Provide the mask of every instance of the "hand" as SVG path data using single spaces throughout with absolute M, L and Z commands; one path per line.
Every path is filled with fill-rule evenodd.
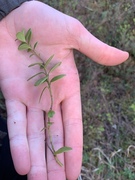
M 81 170 L 82 153 L 82 148 L 83 144 L 82 137 L 82 125 L 80 91 L 78 73 L 74 62 L 73 49 L 76 49 L 88 56 L 98 63 L 106 65 L 116 65 L 125 61 L 128 57 L 128 53 L 109 46 L 100 41 L 87 31 L 79 21 L 60 12 L 42 3 L 35 1 L 31 1 L 23 4 L 18 8 L 13 11 L 5 18 L 0 23 L 0 58 L 0 86 L 5 98 L 8 116 L 8 127 L 12 157 L 14 162 L 14 165 L 18 173 L 23 174 L 28 174 L 28 179 L 31 180 L 51 180 L 55 179 L 64 180 L 67 178 L 70 180 L 76 180 Z M 64 145 L 74 148 L 70 152 L 60 155 L 59 158 L 65 167 L 61 167 L 56 163 L 52 154 L 45 144 L 46 136 L 42 130 L 46 122 L 43 113 L 48 111 L 50 100 L 47 90 L 45 92 L 40 103 L 39 102 L 39 97 L 43 87 L 42 85 L 37 87 L 34 86 L 35 78 L 31 81 L 26 80 L 39 71 L 35 68 L 28 68 L 29 65 L 39 60 L 35 57 L 30 58 L 27 52 L 18 51 L 18 43 L 15 41 L 17 32 L 23 29 L 29 30 L 27 29 L 31 28 L 33 33 L 33 42 L 38 41 L 37 51 L 40 52 L 41 57 L 45 60 L 54 54 L 54 58 L 53 63 L 62 61 L 62 65 L 53 73 L 66 74 L 64 78 L 55 82 L 52 86 L 54 101 L 53 111 L 55 111 L 55 115 L 53 119 L 54 123 L 51 128 L 53 143 L 56 150 Z

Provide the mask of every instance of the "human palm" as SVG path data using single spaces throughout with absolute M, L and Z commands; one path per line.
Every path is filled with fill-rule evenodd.
M 80 172 L 82 156 L 82 131 L 80 93 L 79 79 L 77 70 L 74 61 L 73 52 L 73 48 L 80 51 L 101 64 L 110 65 L 118 64 L 126 60 L 129 54 L 108 46 L 98 40 L 89 33 L 77 20 L 57 11 L 50 7 L 38 2 L 34 1 L 25 3 L 20 7 L 11 13 L 0 23 L 1 29 L 0 39 L 2 39 L 0 43 L 0 54 L 1 58 L 0 75 L 0 85 L 6 101 L 8 116 L 8 127 L 11 151 L 15 167 L 18 173 L 23 174 L 28 173 L 28 179 L 32 180 L 35 179 L 57 179 L 65 180 L 66 176 L 69 179 L 76 179 Z M 44 86 L 42 85 L 35 87 L 34 84 L 37 78 L 33 78 L 30 82 L 26 80 L 40 71 L 35 67 L 28 68 L 28 65 L 41 60 L 34 56 L 30 58 L 27 52 L 17 50 L 18 42 L 15 41 L 17 31 L 27 30 L 31 28 L 33 35 L 31 44 L 38 41 L 37 51 L 40 53 L 41 58 L 45 61 L 52 55 L 55 55 L 50 66 L 58 62 L 62 62 L 61 66 L 56 69 L 51 75 L 52 77 L 61 74 L 66 74 L 66 76 L 52 84 L 52 89 L 54 101 L 53 109 L 55 114 L 53 119 L 54 123 L 51 128 L 51 131 L 53 143 L 56 150 L 65 145 L 73 148 L 73 150 L 59 156 L 60 161 L 64 164 L 64 167 L 60 167 L 55 161 L 51 151 L 46 146 L 47 136 L 41 129 L 45 126 L 46 120 L 45 112 L 47 112 L 50 106 L 50 97 L 47 88 L 45 91 L 39 104 L 39 97 Z

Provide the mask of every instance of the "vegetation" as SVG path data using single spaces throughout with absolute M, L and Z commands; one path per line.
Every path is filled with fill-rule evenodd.
M 26 53 L 30 53 L 30 57 L 35 56 L 38 58 L 38 62 L 29 65 L 28 67 L 39 66 L 40 72 L 39 72 L 28 79 L 28 81 L 38 76 L 38 79 L 39 78 L 34 84 L 34 86 L 39 86 L 43 84 L 44 86 L 39 98 L 39 104 L 45 90 L 48 89 L 50 100 L 50 107 L 48 112 L 47 113 L 47 123 L 46 127 L 43 127 L 42 132 L 44 129 L 45 133 L 47 130 L 49 137 L 50 145 L 47 144 L 48 147 L 52 153 L 57 163 L 61 166 L 63 166 L 63 165 L 58 158 L 57 155 L 58 154 L 71 150 L 72 148 L 64 146 L 65 147 L 62 147 L 56 151 L 54 146 L 53 144 L 51 130 L 50 131 L 52 124 L 53 126 L 53 122 L 51 121 L 55 114 L 55 111 L 53 111 L 53 104 L 55 100 L 53 97 L 52 88 L 51 88 L 52 83 L 64 77 L 65 75 L 66 74 L 61 74 L 54 77 L 50 79 L 50 74 L 57 68 L 61 65 L 61 62 L 59 62 L 54 65 L 49 69 L 48 68 L 52 59 L 53 59 L 53 54 L 48 60 L 44 61 L 40 55 L 41 54 L 37 52 L 36 49 L 38 42 L 35 42 L 33 46 L 31 44 L 32 35 L 32 31 L 30 28 L 26 33 L 25 30 L 21 30 L 23 31 L 17 33 L 16 36 L 17 39 L 20 43 L 18 47 L 18 50 L 24 51 L 24 50 L 28 52 Z M 43 77 L 39 77 L 42 73 Z
M 58 1 L 48 0 L 42 0 L 47 4 L 67 14 L 75 17 L 80 20 L 89 31 L 101 40 L 113 46 L 129 51 L 130 55 L 130 59 L 121 65 L 114 67 L 107 67 L 96 64 L 88 58 L 78 52 L 75 52 L 75 57 L 78 70 L 80 75 L 83 114 L 84 134 L 84 150 L 83 157 L 82 176 L 83 180 L 135 180 L 135 93 L 134 89 L 135 85 L 135 40 L 135 2 L 132 0 L 87 0 L 80 1 L 76 0 L 67 1 L 63 0 Z

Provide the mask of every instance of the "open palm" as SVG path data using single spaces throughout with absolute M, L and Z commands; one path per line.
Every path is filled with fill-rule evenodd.
M 35 1 L 24 3 L 22 6 L 12 12 L 4 19 L 0 23 L 1 30 L 0 35 L 1 42 L 0 43 L 0 63 L 0 86 L 4 95 L 6 102 L 8 117 L 8 127 L 11 151 L 15 167 L 18 173 L 23 174 L 28 174 L 28 179 L 32 180 L 53 179 L 65 180 L 66 176 L 70 180 L 75 180 L 78 176 L 80 171 L 82 158 L 82 121 L 81 112 L 80 89 L 78 73 L 74 62 L 73 49 L 77 49 L 97 62 L 106 65 L 114 65 L 124 62 L 128 57 L 128 53 L 118 50 L 103 43 L 90 34 L 77 20 L 62 13 L 42 3 Z M 50 106 L 50 97 L 48 92 L 46 89 L 39 104 L 39 99 L 41 92 L 44 87 L 43 85 L 36 87 L 34 86 L 35 78 L 30 81 L 26 80 L 40 71 L 38 67 L 34 67 L 28 68 L 29 65 L 35 62 L 40 62 L 38 58 L 34 56 L 30 58 L 28 53 L 24 51 L 18 51 L 18 43 L 16 40 L 16 33 L 23 30 L 23 29 L 28 30 L 30 27 L 33 33 L 32 39 L 32 43 L 38 42 L 37 50 L 44 61 L 45 61 L 52 55 L 54 55 L 51 66 L 52 65 L 58 62 L 63 62 L 51 75 L 52 77 L 61 74 L 66 74 L 66 76 L 52 84 L 52 89 L 54 101 L 53 109 L 55 114 L 53 119 L 54 123 L 51 128 L 52 140 L 56 150 L 63 146 L 68 146 L 72 147 L 72 151 L 60 155 L 59 159 L 65 165 L 61 167 L 56 163 L 50 150 L 46 146 L 47 135 L 41 129 L 45 126 L 46 120 L 46 113 Z

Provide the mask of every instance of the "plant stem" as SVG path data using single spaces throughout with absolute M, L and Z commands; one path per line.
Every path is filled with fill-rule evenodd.
M 51 133 L 50 129 L 50 125 L 48 128 L 48 133 L 51 146 L 53 152 L 53 156 L 55 151 L 55 150 L 53 145 Z M 50 122 L 50 118 L 48 118 L 48 122 Z
M 56 162 L 61 166 L 63 166 L 63 165 L 59 160 L 57 156 L 57 154 L 59 154 L 65 152 L 66 152 L 72 149 L 72 148 L 66 146 L 61 148 L 56 151 L 55 151 L 52 139 L 51 130 L 50 128 L 53 123 L 52 121 L 51 123 L 51 117 L 52 119 L 55 113 L 53 110 L 53 105 L 54 101 L 51 87 L 51 83 L 59 79 L 60 79 L 65 76 L 64 74 L 58 75 L 54 77 L 50 80 L 50 72 L 51 72 L 58 67 L 61 63 L 62 62 L 60 62 L 56 64 L 49 70 L 47 70 L 47 67 L 51 60 L 52 60 L 53 56 L 53 55 L 45 62 L 44 62 L 39 53 L 37 53 L 35 49 L 38 43 L 37 41 L 34 45 L 33 47 L 30 43 L 32 32 L 30 28 L 25 34 L 25 32 L 24 30 L 16 34 L 17 39 L 15 40 L 19 40 L 21 42 L 19 46 L 18 45 L 18 50 L 26 50 L 31 53 L 30 57 L 34 55 L 35 56 L 42 62 L 40 63 L 35 63 L 28 66 L 31 67 L 35 65 L 39 65 L 39 68 L 44 70 L 34 75 L 27 80 L 30 80 L 36 76 L 40 74 L 44 74 L 44 77 L 41 78 L 36 81 L 34 85 L 37 86 L 42 84 L 45 83 L 48 85 L 43 88 L 43 89 L 40 96 L 39 101 L 39 103 L 45 89 L 47 88 L 49 92 L 50 98 L 50 106 L 49 110 L 47 114 L 47 127 L 46 127 L 42 129 L 47 129 L 48 136 L 50 145 L 49 147 L 47 143 L 47 145 L 50 150 L 52 153 Z
M 33 55 L 34 55 L 39 59 L 40 59 L 44 66 L 44 62 L 40 56 L 40 54 L 36 54 L 38 53 L 34 50 L 33 49 L 31 46 L 31 51 Z
M 53 97 L 51 88 L 51 84 L 49 80 L 49 76 L 46 82 L 48 86 L 49 93 L 51 102 L 49 111 L 51 111 L 53 108 Z M 55 150 L 53 145 L 51 133 L 50 128 L 50 127 L 49 125 L 47 129 L 48 129 L 49 141 L 50 139 L 51 148 L 54 156 L 54 154 Z M 32 53 L 33 54 L 42 61 L 42 62 L 44 66 L 44 62 L 40 56 L 36 51 L 32 49 L 31 51 Z M 45 75 L 47 76 L 48 74 L 46 68 L 44 68 Z M 50 124 L 51 121 L 49 117 L 48 116 L 48 121 Z
M 50 109 L 51 111 L 53 108 L 53 97 L 50 83 L 47 79 L 49 93 L 50 95 L 51 102 Z
M 50 81 L 47 79 L 46 83 L 47 81 L 47 83 L 50 96 L 51 101 L 50 110 L 52 110 L 53 104 L 53 97 L 51 87 Z M 40 59 L 44 66 L 44 62 L 40 56 L 36 51 L 32 49 L 31 51 L 32 53 L 33 54 L 38 58 Z M 45 75 L 47 76 L 48 74 L 46 68 L 44 68 Z M 32 47 L 31 46 L 31 48 L 32 48 Z M 48 78 L 49 78 L 49 77 L 48 76 Z

